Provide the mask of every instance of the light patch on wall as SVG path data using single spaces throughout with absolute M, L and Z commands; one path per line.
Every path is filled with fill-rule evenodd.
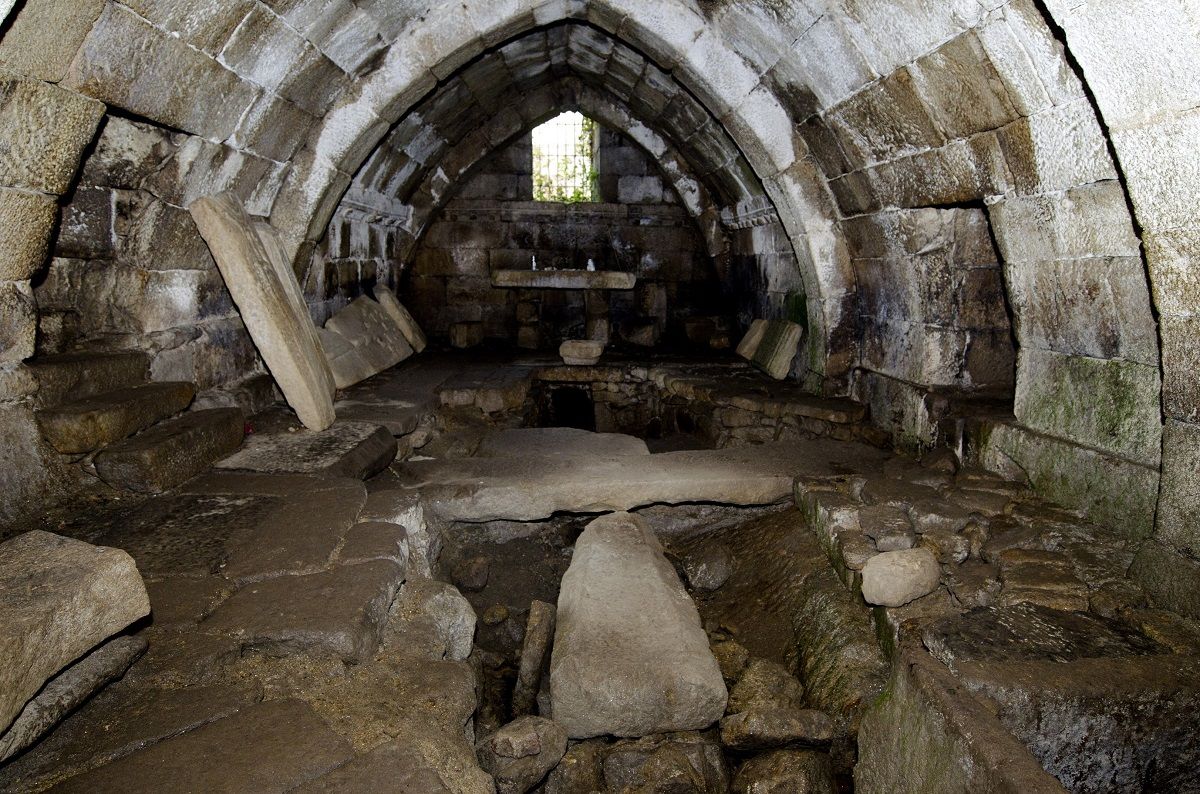
M 577 112 L 566 112 L 535 128 L 532 133 L 533 191 L 535 201 L 574 203 L 598 201 L 596 160 L 599 125 Z

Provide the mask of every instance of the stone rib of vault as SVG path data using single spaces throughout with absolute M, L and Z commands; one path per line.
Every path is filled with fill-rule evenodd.
M 305 426 L 317 432 L 328 428 L 335 420 L 333 404 L 334 382 L 298 285 L 286 262 L 281 260 L 282 249 L 273 243 L 271 229 L 257 227 L 235 196 L 225 194 L 200 198 L 189 207 L 201 235 L 208 245 L 249 333 L 287 401 Z
M 659 541 L 640 518 L 621 511 L 591 521 L 577 542 L 572 561 L 563 579 L 557 607 L 557 622 L 550 673 L 550 688 L 553 718 L 575 739 L 604 735 L 637 737 L 670 731 L 700 730 L 712 724 L 724 714 L 728 695 L 718 664 L 712 654 L 696 608 L 664 554 Z

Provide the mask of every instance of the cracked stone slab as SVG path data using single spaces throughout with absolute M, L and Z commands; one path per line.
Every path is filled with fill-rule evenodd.
M 356 520 L 367 498 L 366 491 L 360 480 L 338 479 L 339 487 L 293 497 L 277 507 L 252 528 L 240 533 L 227 544 L 227 560 L 222 571 L 224 576 L 240 584 L 292 573 L 312 573 L 327 567 L 340 543 Z
M 219 469 L 281 474 L 287 473 L 316 474 L 365 479 L 387 467 L 395 459 L 397 444 L 391 432 L 377 424 L 351 421 L 340 421 L 323 431 L 297 430 L 293 432 L 257 433 L 248 437 L 241 450 L 215 464 Z
M 1066 662 L 1079 659 L 1135 656 L 1161 654 L 1166 650 L 1152 640 L 1126 624 L 1087 613 L 1061 611 L 1029 603 L 1020 603 L 1012 606 L 977 608 L 957 617 L 939 621 L 928 627 L 923 635 L 923 643 L 933 656 L 953 670 L 960 662 L 1049 661 Z
M 0 761 L 5 760 L 36 741 L 96 692 L 122 676 L 125 672 L 148 647 L 145 638 L 134 636 L 122 636 L 110 640 L 58 674 L 27 704 L 12 725 L 0 737 Z
M 817 441 L 772 443 L 752 447 L 599 458 L 566 458 L 547 455 L 500 458 L 406 461 L 393 467 L 402 486 L 421 489 L 430 508 L 445 519 L 476 522 L 500 520 L 540 520 L 559 512 L 598 512 L 627 510 L 656 503 L 710 502 L 739 505 L 764 505 L 782 501 L 790 496 L 795 476 L 832 475 L 836 469 L 853 469 L 881 459 L 881 452 L 859 445 Z
M 86 703 L 39 743 L 36 750 L 19 757 L 0 769 L 0 790 L 40 790 L 48 785 L 104 765 L 161 741 L 231 715 L 241 708 L 262 701 L 262 689 L 259 683 L 211 684 L 181 688 L 160 689 L 141 685 L 133 686 L 124 681 L 107 688 Z
M 242 644 L 267 654 L 281 656 L 312 651 L 334 654 L 349 662 L 360 662 L 369 659 L 379 646 L 389 610 L 404 579 L 403 568 L 390 561 L 377 560 L 354 565 L 341 565 L 320 573 L 282 576 L 247 585 L 222 604 L 200 627 L 205 631 L 222 633 L 239 639 Z
M 348 743 L 329 728 L 306 703 L 296 700 L 281 700 L 259 704 L 153 745 L 101 767 L 69 779 L 50 790 L 64 794 L 74 792 L 161 790 L 167 780 L 175 791 L 233 792 L 283 792 L 314 779 L 349 761 L 353 755 Z
M 615 433 L 600 433 L 571 428 L 513 428 L 495 431 L 484 437 L 476 453 L 476 457 L 492 458 L 515 457 L 538 455 L 577 457 L 593 457 L 639 455 L 650 455 L 649 449 L 644 441 L 633 436 Z

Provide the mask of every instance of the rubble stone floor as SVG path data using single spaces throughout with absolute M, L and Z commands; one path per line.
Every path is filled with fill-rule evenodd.
M 874 440 L 853 404 L 810 399 L 739 367 L 662 362 L 570 369 L 537 359 L 474 359 L 428 356 L 373 379 L 343 395 L 333 441 L 312 445 L 283 411 L 260 417 L 242 457 L 159 497 L 98 503 L 85 513 L 47 517 L 49 530 L 129 551 L 147 582 L 154 617 L 136 628 L 150 647 L 123 679 L 102 691 L 38 744 L 0 769 L 1 791 L 103 791 L 110 790 L 491 792 L 494 784 L 477 763 L 473 743 L 511 718 L 509 696 L 531 600 L 554 602 L 575 538 L 595 512 L 636 508 L 658 534 L 689 585 L 731 686 L 754 659 L 779 664 L 797 679 L 803 705 L 832 717 L 831 768 L 848 789 L 856 762 L 883 775 L 886 763 L 856 756 L 854 739 L 864 708 L 889 688 L 889 672 L 918 652 L 934 658 L 1071 790 L 1117 790 L 1155 779 L 1196 785 L 1196 663 L 1200 639 L 1193 623 L 1149 607 L 1127 574 L 1136 543 L 1042 501 L 1021 485 L 937 458 L 923 465 L 860 442 Z M 496 457 L 477 457 L 498 428 L 529 425 L 531 390 L 537 379 L 612 384 L 614 417 L 652 384 L 658 412 L 693 408 L 694 445 L 672 433 L 671 447 L 714 447 L 657 454 L 560 456 L 517 448 Z M 693 766 L 691 791 L 749 790 L 738 772 L 755 754 L 724 751 L 711 731 L 689 736 L 574 744 L 541 791 L 652 790 L 665 741 Z M 884 546 L 930 548 L 942 568 L 935 591 L 900 608 L 869 607 L 860 597 L 865 564 Z M 636 496 L 623 502 L 603 489 L 575 496 L 576 480 L 624 476 L 614 490 Z M 383 461 L 377 425 L 400 445 L 396 463 Z M 566 493 L 533 506 L 521 493 Z M 1103 770 L 1090 761 L 1100 752 L 1111 761 Z M 715 583 L 696 573 L 725 570 Z

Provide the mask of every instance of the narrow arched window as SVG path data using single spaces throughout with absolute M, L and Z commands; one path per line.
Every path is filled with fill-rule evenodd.
M 598 145 L 598 124 L 578 112 L 566 112 L 536 127 L 532 134 L 533 170 L 533 196 L 535 201 L 573 203 L 598 201 L 596 158 Z

